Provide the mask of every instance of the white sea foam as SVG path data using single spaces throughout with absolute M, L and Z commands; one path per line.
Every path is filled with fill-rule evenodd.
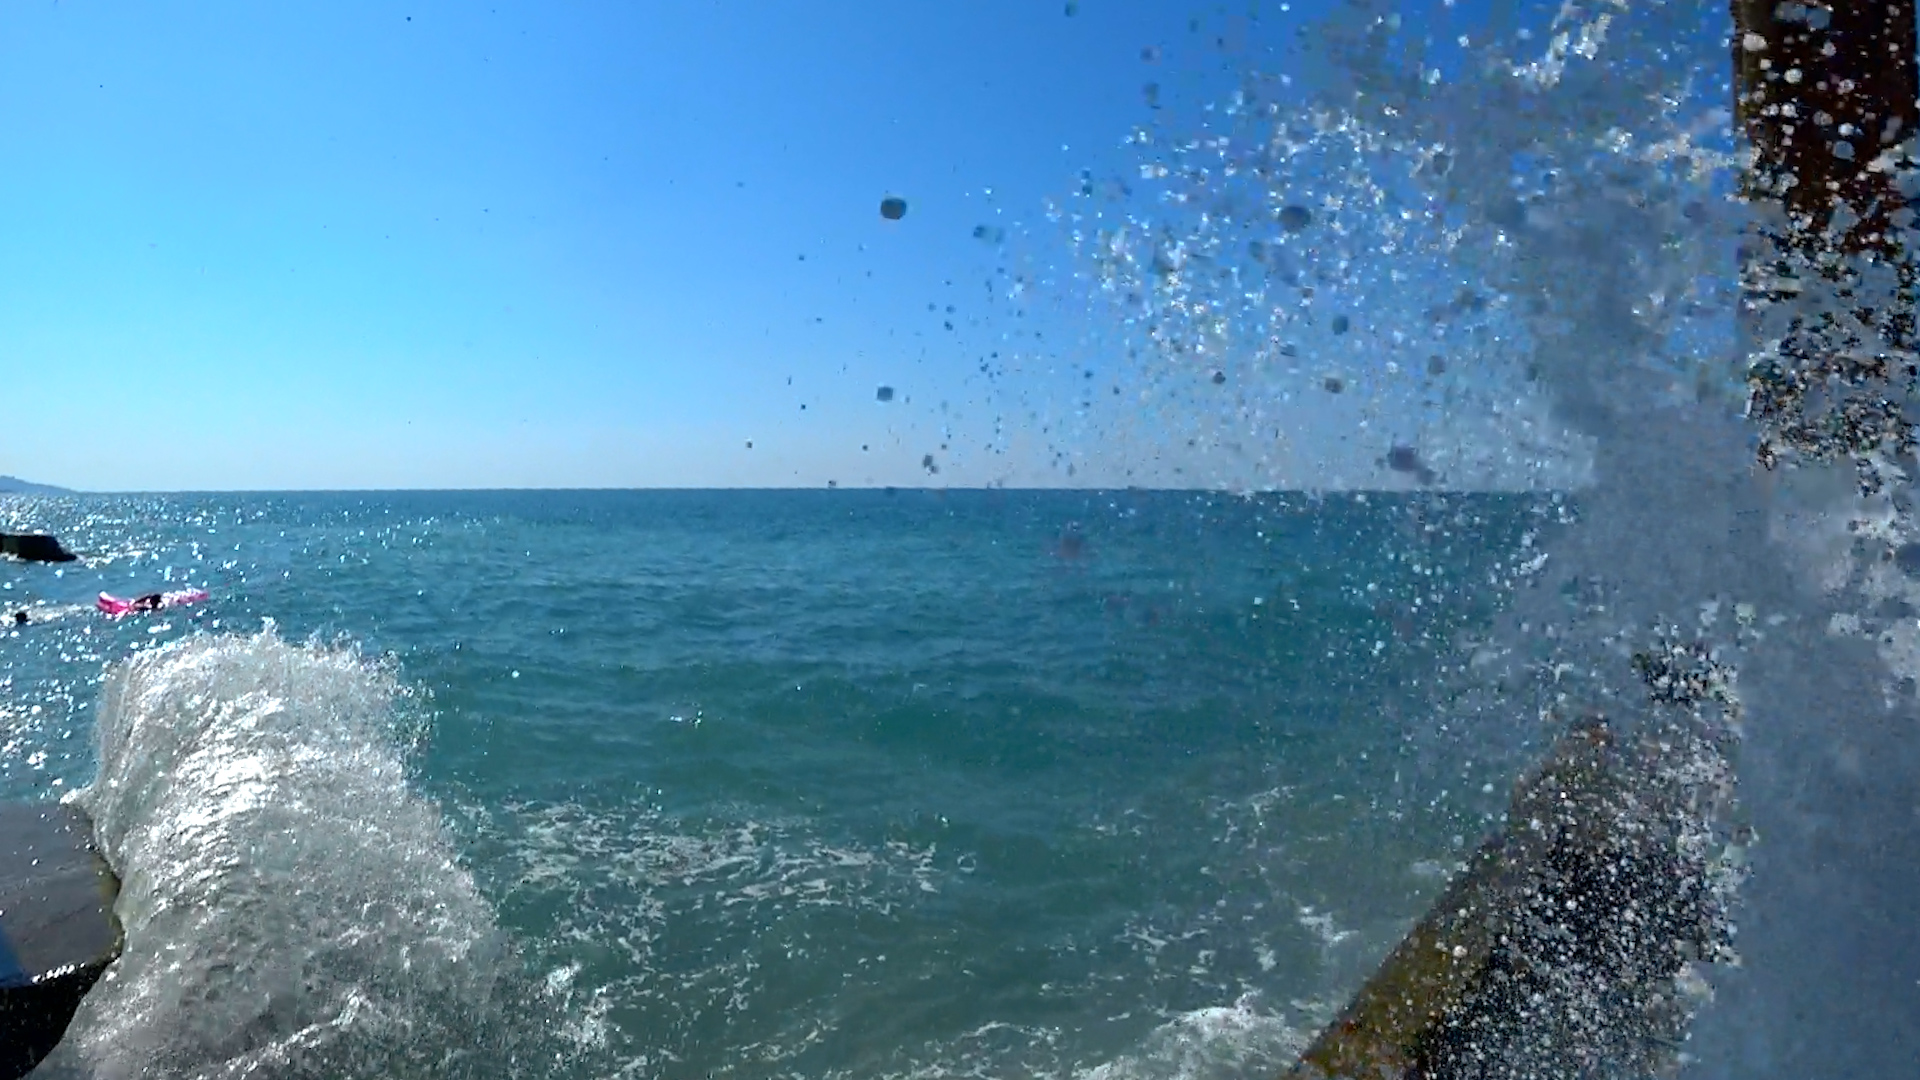
M 1202 1008 L 1180 1014 L 1154 1030 L 1135 1051 L 1078 1073 L 1074 1080 L 1207 1080 L 1274 1075 L 1295 1061 L 1307 1045 L 1307 1033 L 1286 1018 L 1261 1009 L 1257 996 L 1248 994 L 1231 1005 Z
M 456 862 L 436 807 L 410 788 L 393 730 L 397 680 L 350 649 L 286 643 L 269 627 L 255 636 L 199 636 L 134 655 L 110 671 L 98 707 L 99 776 L 75 798 L 94 816 L 102 850 L 123 879 L 117 910 L 126 930 L 125 952 L 81 1006 L 67 1040 L 43 1072 L 101 1078 L 446 1076 L 523 1074 L 534 1026 L 511 949 L 467 871 Z
M 860 956 L 858 940 L 833 940 L 794 928 L 825 913 L 885 920 L 939 893 L 961 869 L 955 856 L 898 840 L 875 847 L 823 840 L 802 820 L 681 821 L 637 800 L 604 805 L 540 802 L 456 807 L 463 831 L 504 907 L 512 911 L 567 1018 L 557 1032 L 569 1051 L 569 1075 L 650 1075 L 690 1054 L 726 1064 L 788 1062 L 836 1031 L 836 1022 L 817 1014 L 819 1002 L 794 995 L 793 981 L 843 960 L 850 971 L 888 958 Z M 686 1041 L 686 1031 L 728 1030 L 725 1045 Z

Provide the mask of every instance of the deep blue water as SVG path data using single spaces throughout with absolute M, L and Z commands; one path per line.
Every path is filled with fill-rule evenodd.
M 1273 1067 L 1396 939 L 1497 805 L 1506 778 L 1448 761 L 1449 797 L 1436 790 L 1431 714 L 1463 636 L 1486 624 L 1535 501 L 1484 496 L 1199 496 L 1172 492 L 831 492 L 461 493 L 29 498 L 0 501 L 0 528 L 53 530 L 86 558 L 64 568 L 0 562 L 0 602 L 34 620 L 0 639 L 0 795 L 52 799 L 81 787 L 122 877 L 128 955 L 77 1020 L 67 1064 L 105 1075 L 526 1075 L 556 1076 L 1233 1075 Z M 92 598 L 182 585 L 208 588 L 206 604 L 113 622 L 91 611 Z

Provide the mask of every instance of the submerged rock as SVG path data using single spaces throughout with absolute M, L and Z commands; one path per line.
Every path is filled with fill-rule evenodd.
M 55 536 L 41 534 L 0 534 L 0 554 L 9 555 L 27 561 L 56 562 L 74 562 L 77 557 L 63 548 Z

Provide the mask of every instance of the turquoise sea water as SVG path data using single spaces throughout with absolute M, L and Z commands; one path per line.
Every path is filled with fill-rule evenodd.
M 0 503 L 0 526 L 53 530 L 85 558 L 64 568 L 0 563 L 0 602 L 34 620 L 0 638 L 0 795 L 56 799 L 78 788 L 126 885 L 127 956 L 85 1006 L 51 1075 L 1004 1076 L 1236 1076 L 1274 1067 L 1395 941 L 1502 801 L 1506 777 L 1450 742 L 1433 719 L 1543 500 L 1456 495 L 1224 497 L 1166 492 L 821 492 L 471 493 L 23 498 Z M 183 585 L 209 589 L 207 604 L 114 622 L 92 612 L 91 598 Z

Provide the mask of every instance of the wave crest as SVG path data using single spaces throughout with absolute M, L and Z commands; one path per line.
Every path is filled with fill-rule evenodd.
M 96 726 L 101 769 L 94 783 L 72 796 L 94 816 L 100 846 L 123 880 L 117 909 L 126 933 L 126 950 L 86 1000 L 48 1070 L 102 1078 L 518 1075 L 538 1057 L 532 994 L 507 936 L 449 845 L 437 806 L 409 787 L 393 716 L 404 690 L 391 670 L 368 662 L 350 647 L 285 643 L 270 626 L 254 636 L 198 636 L 122 660 L 107 674 Z

